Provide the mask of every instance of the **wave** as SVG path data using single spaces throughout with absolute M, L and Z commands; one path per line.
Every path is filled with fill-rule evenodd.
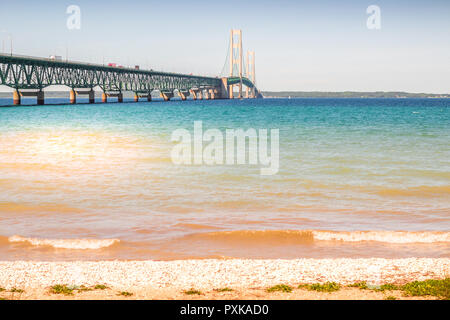
M 231 243 L 236 242 L 241 244 L 250 243 L 278 245 L 285 244 L 293 244 L 310 243 L 314 241 L 330 241 L 353 242 L 363 242 L 370 241 L 399 244 L 418 243 L 450 242 L 450 232 L 438 232 L 424 231 L 420 232 L 398 231 L 335 231 L 313 230 L 241 230 L 237 231 L 230 231 L 203 233 L 199 233 L 188 236 L 188 238 L 196 240 L 205 240 L 226 242 Z
M 363 231 L 341 232 L 319 231 L 313 231 L 315 241 L 316 240 L 329 240 L 349 242 L 370 241 L 393 243 L 425 243 L 446 242 L 450 242 L 450 232 L 420 232 L 398 231 Z
M 9 243 L 26 243 L 35 246 L 49 246 L 54 248 L 63 249 L 93 250 L 109 247 L 121 241 L 118 239 L 51 239 L 29 238 L 15 235 L 8 238 Z
M 285 244 L 283 245 L 312 242 L 314 239 L 311 231 L 271 230 L 260 231 L 246 230 L 240 230 L 238 231 L 224 231 L 204 233 L 196 233 L 185 237 L 186 240 L 215 241 L 224 242 L 230 244 L 235 244 L 240 246 L 245 244 L 250 245 L 252 244 L 257 245 L 278 245 Z
M 223 244 L 236 245 L 243 247 L 247 246 L 263 246 L 310 245 L 316 242 L 336 242 L 345 243 L 368 242 L 375 242 L 397 244 L 411 244 L 420 243 L 425 244 L 446 243 L 447 246 L 450 241 L 450 232 L 426 231 L 415 232 L 405 231 L 337 231 L 315 230 L 238 230 L 236 231 L 227 231 L 205 232 L 194 233 L 181 238 L 177 238 L 176 242 L 183 241 L 219 242 Z M 0 236 L 0 245 L 7 245 L 13 243 L 20 243 L 32 246 L 41 247 L 50 247 L 58 249 L 87 250 L 97 250 L 111 247 L 122 242 L 118 239 L 57 239 L 31 238 L 16 235 L 9 237 L 4 237 Z M 149 242 L 130 242 L 122 244 L 132 248 L 148 248 Z

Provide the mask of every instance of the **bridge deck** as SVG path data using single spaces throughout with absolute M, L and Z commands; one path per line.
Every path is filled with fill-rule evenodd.
M 198 75 L 177 73 L 149 70 L 130 68 L 127 67 L 109 66 L 102 64 L 95 64 L 83 62 L 67 60 L 56 60 L 54 59 L 13 54 L 15 55 L 1 54 L 0 52 L 0 63 L 5 64 L 9 63 L 44 66 L 59 67 L 88 70 L 105 71 L 111 71 L 121 73 L 130 72 L 130 73 L 155 75 L 172 76 L 203 79 L 218 79 L 218 77 L 202 76 Z
M 253 90 L 253 97 L 259 94 L 250 79 L 235 77 L 224 78 L 148 70 L 111 66 L 73 61 L 66 61 L 26 56 L 0 54 L 0 84 L 15 89 L 14 98 L 14 104 L 20 104 L 20 97 L 25 95 L 25 89 L 34 90 L 39 103 L 43 103 L 43 89 L 53 85 L 61 85 L 71 88 L 71 101 L 76 101 L 76 95 L 81 93 L 75 89 L 92 89 L 99 86 L 105 95 L 113 96 L 113 94 L 121 99 L 123 90 L 135 92 L 137 101 L 142 93 L 150 96 L 153 90 L 159 91 L 164 99 L 169 100 L 176 89 L 184 101 L 191 93 L 196 97 L 192 91 L 205 91 L 204 94 L 199 93 L 198 97 L 227 98 L 233 97 L 228 92 L 233 85 L 242 84 Z M 92 93 L 89 101 L 95 101 Z

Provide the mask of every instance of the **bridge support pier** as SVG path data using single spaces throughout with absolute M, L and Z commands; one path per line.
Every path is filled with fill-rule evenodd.
M 70 102 L 71 104 L 75 104 L 76 102 L 76 93 L 74 89 L 73 88 L 70 92 Z
M 213 100 L 215 99 L 215 90 L 214 89 L 210 89 L 209 92 L 210 99 Z
M 44 105 L 45 102 L 44 97 L 44 92 L 40 90 L 40 91 L 31 92 L 29 91 L 21 92 L 17 90 L 14 95 L 13 99 L 15 102 L 20 104 L 21 102 L 21 97 L 36 97 L 37 99 L 37 105 Z M 18 96 L 15 95 L 17 94 Z
M 16 105 L 20 105 L 21 103 L 21 96 L 18 90 L 15 90 L 13 93 L 13 104 Z
M 163 101 L 170 101 L 170 99 L 174 96 L 173 92 L 169 91 L 161 91 L 160 93 L 161 97 L 165 100 Z
M 118 103 L 122 103 L 123 101 L 123 96 L 122 92 L 114 93 L 108 93 L 104 92 L 102 95 L 102 101 L 103 103 L 107 103 L 109 97 L 117 97 L 118 101 Z
M 95 93 L 93 89 L 92 89 L 88 92 L 89 98 L 89 103 L 91 104 L 95 103 Z
M 229 97 L 229 92 L 228 88 L 229 88 L 228 84 L 228 80 L 226 77 L 222 77 L 224 78 L 221 78 L 221 82 L 220 86 L 219 86 L 214 89 L 215 91 L 215 98 L 220 99 L 228 99 Z
M 147 101 L 150 102 L 152 101 L 152 97 L 150 92 L 146 94 L 144 94 L 137 92 L 134 96 L 134 100 L 135 102 L 139 102 L 139 99 L 142 98 L 147 98 Z
M 90 91 L 73 89 L 70 92 L 70 102 L 71 104 L 75 104 L 77 100 L 77 96 L 80 95 L 88 95 L 89 103 L 91 104 L 95 103 L 95 93 L 93 89 L 88 90 Z
M 250 89 L 248 86 L 245 90 L 245 97 L 248 99 L 252 98 L 251 97 L 250 93 Z
M 179 90 L 178 92 L 180 96 L 182 101 L 188 100 L 187 99 L 187 98 L 190 94 L 191 93 L 187 90 Z
M 191 89 L 190 91 L 189 89 L 189 91 L 193 98 L 193 100 L 197 100 L 197 96 L 198 90 Z
M 38 91 L 36 95 L 37 97 L 37 104 L 40 105 L 44 105 L 45 103 L 44 96 L 44 92 L 42 91 Z

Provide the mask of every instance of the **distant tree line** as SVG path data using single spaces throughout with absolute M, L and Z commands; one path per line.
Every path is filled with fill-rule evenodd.
M 296 91 L 283 91 L 279 92 L 271 91 L 263 91 L 262 93 L 264 97 L 269 98 L 269 97 L 278 98 L 289 98 L 287 97 L 296 98 L 450 98 L 450 94 L 438 94 L 418 93 L 396 92 L 354 92 L 350 91 L 342 92 L 324 92 L 314 91 L 310 92 Z

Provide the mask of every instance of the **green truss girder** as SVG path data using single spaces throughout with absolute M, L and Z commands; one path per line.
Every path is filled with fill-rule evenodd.
M 198 88 L 221 87 L 221 79 L 217 78 L 164 72 L 140 70 L 134 69 L 113 67 L 81 63 L 57 61 L 38 58 L 0 55 L 0 76 L 1 84 L 16 89 L 41 89 L 53 85 L 64 85 L 73 88 L 92 88 L 98 86 L 105 91 L 120 91 L 151 92 L 152 90 L 171 91 L 179 89 L 184 91 L 188 88 Z
M 230 85 L 237 84 L 241 81 L 239 77 L 230 77 L 228 78 L 227 79 L 227 84 Z M 243 77 L 242 79 L 242 83 L 246 86 L 250 88 L 253 88 L 254 86 L 254 84 L 247 78 Z

